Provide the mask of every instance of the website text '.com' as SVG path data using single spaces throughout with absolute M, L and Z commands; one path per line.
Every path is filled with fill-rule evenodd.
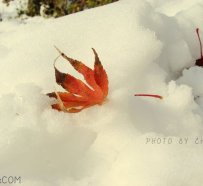
M 0 176 L 0 184 L 21 184 L 22 182 L 22 178 L 19 176 Z

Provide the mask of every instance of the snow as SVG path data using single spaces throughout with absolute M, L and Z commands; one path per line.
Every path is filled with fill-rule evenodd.
M 195 60 L 199 58 L 199 44 L 194 30 L 198 27 L 202 36 L 203 3 L 199 1 L 178 1 L 169 0 L 163 1 L 147 0 L 122 0 L 115 3 L 56 19 L 50 19 L 46 20 L 38 17 L 25 20 L 5 20 L 0 23 L 0 54 L 1 58 L 0 67 L 1 71 L 0 92 L 0 175 L 14 175 L 22 177 L 22 186 L 46 185 L 93 186 L 130 186 L 134 185 L 145 186 L 165 186 L 169 185 L 180 186 L 201 185 L 202 181 L 203 161 L 202 157 L 203 153 L 201 140 L 203 133 L 203 90 L 201 86 L 202 76 L 202 68 L 194 66 Z M 94 106 L 76 114 L 68 114 L 51 109 L 51 104 L 55 101 L 47 97 L 46 93 L 61 89 L 55 82 L 53 63 L 58 54 L 53 45 L 55 45 L 70 57 L 84 61 L 88 66 L 93 67 L 94 57 L 91 48 L 95 48 L 109 77 L 109 91 L 108 100 L 101 106 Z M 60 58 L 56 64 L 59 69 L 82 79 L 69 64 Z M 136 93 L 148 93 L 159 94 L 163 96 L 163 100 L 132 96 Z M 172 138 L 173 144 L 164 144 L 162 140 Z M 146 139 L 155 139 L 155 143 L 146 143 Z M 188 143 L 179 143 L 187 139 Z M 161 139 L 161 144 L 156 143 Z

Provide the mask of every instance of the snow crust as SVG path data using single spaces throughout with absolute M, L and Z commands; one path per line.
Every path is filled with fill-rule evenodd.
M 203 181 L 202 175 L 203 167 L 203 153 L 201 141 L 203 133 L 203 90 L 202 86 L 203 74 L 202 68 L 194 66 L 195 60 L 199 58 L 199 45 L 194 29 L 199 28 L 202 35 L 203 2 L 199 1 L 180 1 L 168 0 L 164 1 L 122 0 L 112 4 L 56 19 L 44 20 L 40 18 L 33 18 L 22 22 L 16 21 L 4 21 L 0 23 L 0 54 L 1 58 L 0 67 L 1 71 L 0 92 L 0 169 L 1 175 L 17 175 L 22 176 L 23 181 L 21 185 L 38 186 L 42 185 L 77 186 L 130 186 L 134 185 L 145 186 L 181 186 L 199 186 Z M 53 63 L 58 54 L 54 47 L 54 44 L 70 57 L 84 61 L 88 66 L 93 67 L 94 57 L 91 48 L 95 48 L 109 77 L 110 87 L 108 99 L 102 106 L 95 106 L 76 114 L 69 114 L 56 111 L 51 109 L 52 100 L 44 94 L 60 89 L 55 82 Z M 68 72 L 77 77 L 82 78 L 61 58 L 56 65 L 61 71 Z M 134 97 L 134 93 L 151 93 L 163 95 L 164 99 L 160 100 L 149 98 Z M 164 144 L 162 140 L 172 138 L 173 144 Z M 181 144 L 177 142 L 188 137 L 188 144 Z M 155 143 L 147 142 L 147 140 L 155 139 Z M 161 139 L 162 143 L 157 145 L 157 139 Z

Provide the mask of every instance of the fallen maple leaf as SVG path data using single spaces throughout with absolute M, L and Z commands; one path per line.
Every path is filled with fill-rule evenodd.
M 202 49 L 202 45 L 199 33 L 199 28 L 197 28 L 196 31 L 198 38 L 200 46 L 200 58 L 196 60 L 196 61 L 195 65 L 200 66 L 202 67 L 203 65 L 203 56 Z
M 61 85 L 67 92 L 53 92 L 48 94 L 49 97 L 53 97 L 57 99 L 58 103 L 52 105 L 52 108 L 62 111 L 72 113 L 80 112 L 82 110 L 86 108 L 97 104 L 100 105 L 104 102 L 108 94 L 108 77 L 101 63 L 97 53 L 92 47 L 92 49 L 95 56 L 94 71 L 85 65 L 81 62 L 71 58 L 67 56 L 63 53 L 57 48 L 56 48 L 62 57 L 68 61 L 74 68 L 77 71 L 82 74 L 85 80 L 88 85 L 83 82 L 67 73 L 67 74 L 61 72 L 56 68 L 54 63 L 55 75 L 57 84 Z

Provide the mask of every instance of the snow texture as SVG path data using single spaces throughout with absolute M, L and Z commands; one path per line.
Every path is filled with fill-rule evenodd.
M 203 135 L 203 89 L 201 85 L 203 80 L 203 69 L 194 65 L 199 56 L 199 45 L 195 30 L 198 26 L 203 39 L 203 4 L 201 0 L 182 0 L 178 1 L 172 0 L 121 0 L 115 3 L 56 19 L 45 20 L 40 18 L 31 18 L 23 21 L 5 20 L 0 23 L 0 67 L 1 71 L 0 92 L 0 171 L 1 175 L 11 175 L 22 176 L 22 186 L 131 186 L 135 185 L 140 186 L 200 186 L 203 181 L 203 150 L 200 142 Z M 46 93 L 61 89 L 55 82 L 53 63 L 58 54 L 53 46 L 55 45 L 70 57 L 84 61 L 88 66 L 93 67 L 94 57 L 91 48 L 95 48 L 109 77 L 110 89 L 107 101 L 101 106 L 94 106 L 76 114 L 69 114 L 53 110 L 50 105 L 55 101 L 47 97 Z M 57 63 L 57 67 L 61 70 L 82 79 L 67 62 L 60 58 Z M 163 100 L 143 97 L 134 97 L 134 93 L 151 93 L 163 95 Z M 188 138 L 188 144 L 175 143 L 181 138 Z M 173 144 L 165 144 L 163 139 L 173 139 Z M 7 13 L 2 12 L 2 16 L 6 17 Z M 154 143 L 145 141 L 154 139 Z M 163 140 L 160 145 L 157 140 Z M 16 10 L 10 10 L 11 14 Z

